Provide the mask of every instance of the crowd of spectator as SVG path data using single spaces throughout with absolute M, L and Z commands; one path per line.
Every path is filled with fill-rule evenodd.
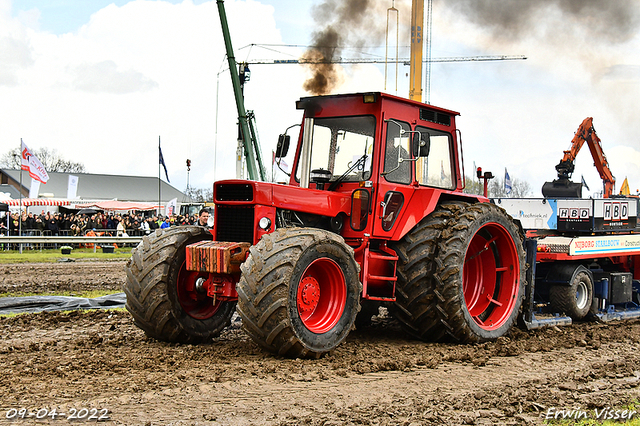
M 22 212 L 22 214 L 5 212 L 0 218 L 0 234 L 17 236 L 21 230 L 23 236 L 83 236 L 90 232 L 94 235 L 127 236 L 142 236 L 158 228 L 165 228 L 169 226 L 192 225 L 198 224 L 198 217 L 177 215 L 168 216 L 156 215 L 146 216 L 142 213 L 132 214 L 122 214 L 110 212 L 100 212 L 92 214 L 58 213 L 43 212 L 39 214 Z

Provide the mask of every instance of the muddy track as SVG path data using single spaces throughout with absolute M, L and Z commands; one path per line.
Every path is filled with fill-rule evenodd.
M 72 292 L 79 292 L 93 290 L 121 290 L 124 279 L 124 261 L 101 261 L 80 260 L 73 262 L 28 264 L 0 264 L 0 293 L 21 293 L 48 294 L 65 291 Z
M 144 425 L 327 425 L 540 424 L 548 410 L 581 409 L 594 416 L 591 410 L 622 406 L 640 397 L 640 321 L 604 324 L 592 323 L 528 332 L 517 330 L 495 342 L 471 345 L 421 343 L 405 334 L 394 320 L 383 314 L 368 328 L 354 331 L 334 352 L 318 360 L 297 360 L 278 358 L 261 350 L 243 333 L 238 319 L 211 343 L 196 345 L 166 344 L 149 339 L 134 325 L 127 311 L 90 311 L 86 312 L 32 314 L 0 319 L 0 422 L 6 422 L 5 413 L 10 408 L 51 409 L 66 413 L 83 408 L 109 409 L 109 424 Z M 69 277 L 69 285 L 85 282 L 92 287 L 91 273 L 97 271 L 96 284 L 109 276 L 116 289 L 124 279 L 121 261 L 104 266 L 79 264 L 24 267 L 8 266 L 3 285 L 8 285 L 7 276 L 21 272 L 39 275 L 41 286 L 55 286 L 63 282 L 59 277 Z M 17 424 L 32 424 L 36 420 L 20 420 Z M 28 279 L 15 278 L 24 288 Z M 64 274 L 55 273 L 57 266 L 64 268 Z M 64 417 L 53 424 L 69 423 Z

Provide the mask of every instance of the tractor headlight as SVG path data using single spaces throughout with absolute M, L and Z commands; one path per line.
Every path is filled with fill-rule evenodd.
M 259 225 L 260 228 L 266 231 L 270 229 L 271 225 L 271 220 L 267 217 L 262 217 L 259 221 L 258 225 Z

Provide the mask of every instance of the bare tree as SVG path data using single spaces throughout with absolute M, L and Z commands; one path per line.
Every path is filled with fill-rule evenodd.
M 465 187 L 463 191 L 465 193 L 471 194 L 482 195 L 483 193 L 483 182 L 476 178 L 471 177 L 467 175 L 465 177 Z
M 526 181 L 521 180 L 517 178 L 511 178 L 511 185 L 512 189 L 510 194 L 507 194 L 504 184 L 504 179 L 502 178 L 496 177 L 489 182 L 489 196 L 497 198 L 523 198 L 532 194 L 532 186 Z
M 213 201 L 213 192 L 211 188 L 203 189 L 199 188 L 199 189 L 189 187 L 184 193 L 189 196 L 195 202 L 208 202 Z
M 39 149 L 34 149 L 33 153 L 40 161 L 48 172 L 77 173 L 85 173 L 85 166 L 81 163 L 64 159 L 55 149 L 41 148 Z M 21 167 L 20 152 L 20 148 L 14 148 L 0 157 L 0 168 L 13 169 L 18 169 Z
M 504 179 L 502 178 L 495 177 L 489 181 L 488 188 L 488 197 L 503 198 L 509 197 L 512 198 L 524 198 L 533 194 L 531 185 L 526 181 L 515 178 L 511 180 L 512 191 L 508 196 L 504 187 Z M 483 195 L 484 189 L 484 181 L 471 177 L 467 175 L 465 178 L 465 187 L 463 192 L 468 194 Z

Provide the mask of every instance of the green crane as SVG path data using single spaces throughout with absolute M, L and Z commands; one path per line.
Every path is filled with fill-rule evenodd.
M 217 0 L 217 4 L 220 17 L 223 35 L 225 43 L 226 51 L 232 82 L 238 114 L 239 126 L 239 138 L 242 142 L 246 159 L 248 175 L 250 180 L 259 180 L 266 181 L 266 171 L 262 160 L 262 156 L 254 120 L 256 119 L 252 111 L 246 111 L 242 89 L 242 85 L 239 73 L 238 68 L 233 49 L 223 0 Z

